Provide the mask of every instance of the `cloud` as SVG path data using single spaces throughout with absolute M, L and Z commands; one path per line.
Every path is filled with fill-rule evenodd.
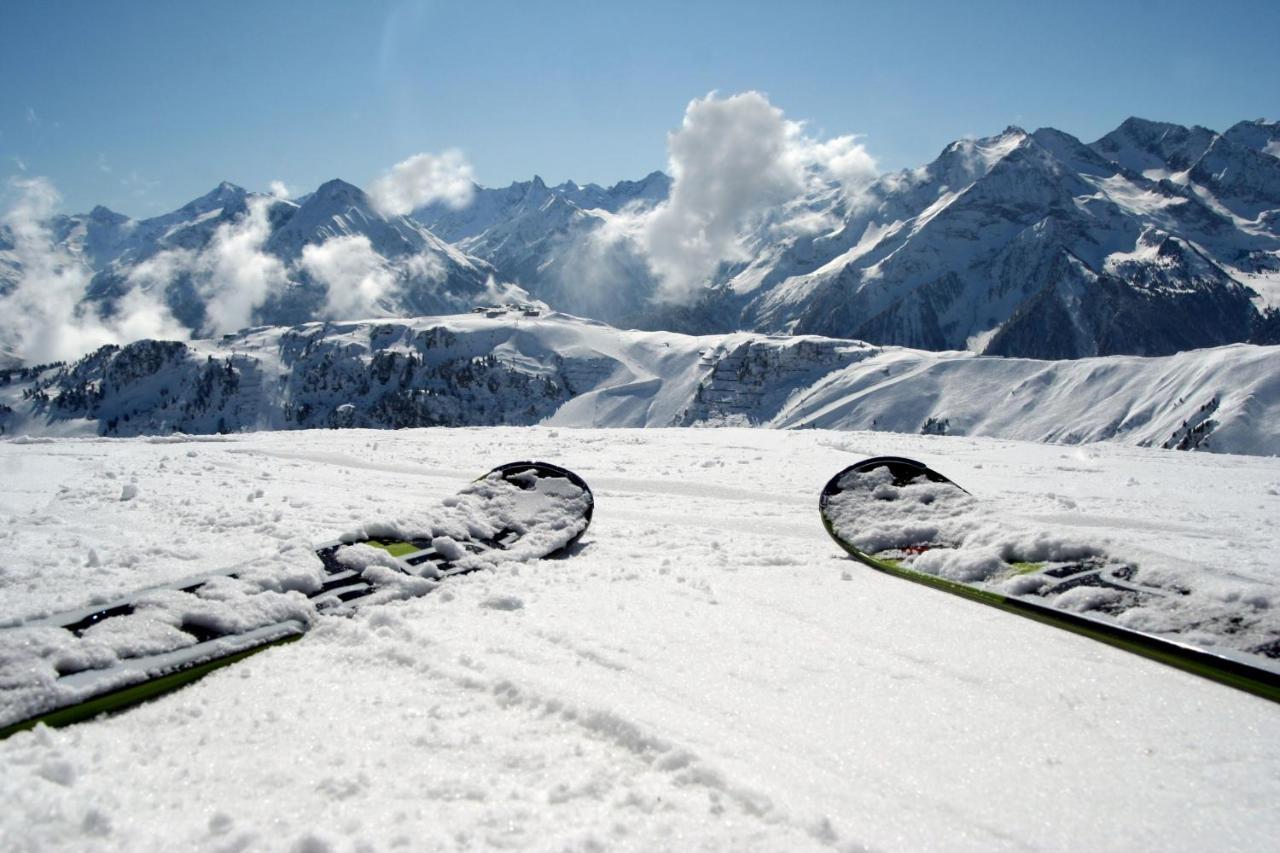
M 470 204 L 474 193 L 473 168 L 458 149 L 450 149 L 439 155 L 425 153 L 417 154 L 397 164 L 370 185 L 369 194 L 375 205 L 385 215 L 404 215 L 424 205 L 439 201 L 453 208 L 461 208 Z
M 207 247 L 196 256 L 193 271 L 197 290 L 206 301 L 206 317 L 203 331 L 213 335 L 228 333 L 251 325 L 254 312 L 290 283 L 283 262 L 261 250 L 271 233 L 269 210 L 275 199 L 268 196 L 253 196 L 247 202 L 248 211 L 242 217 L 219 226 Z
M 269 183 L 269 194 L 278 199 L 289 199 L 292 194 L 289 188 L 283 181 L 274 180 Z
M 199 332 L 208 336 L 227 334 L 252 325 L 255 313 L 273 297 L 282 293 L 289 284 L 288 270 L 279 259 L 262 250 L 271 233 L 270 208 L 278 200 L 273 196 L 255 195 L 247 199 L 247 210 L 243 215 L 219 225 L 205 247 L 199 250 L 171 249 L 160 252 L 137 264 L 130 272 L 128 281 L 134 288 L 160 293 L 172 282 L 187 277 L 204 303 L 205 317 Z
M 855 204 L 860 203 L 866 190 L 880 175 L 877 162 L 855 136 L 847 135 L 820 142 L 804 137 L 801 130 L 802 125 L 797 125 L 793 140 L 793 156 L 798 156 L 802 167 L 816 169 L 819 181 L 828 178 L 839 184 L 850 201 Z
M 660 296 L 682 302 L 708 280 L 722 261 L 745 259 L 737 234 L 763 209 L 801 193 L 804 175 L 788 152 L 788 125 L 781 112 L 755 91 L 721 99 L 713 94 L 688 104 L 681 128 L 668 136 L 669 165 L 673 181 L 670 198 L 648 215 L 640 242 L 661 282 Z
M 98 306 L 83 302 L 92 275 L 81 261 L 55 245 L 46 224 L 61 201 L 58 192 L 46 178 L 12 179 L 9 186 L 17 197 L 0 218 L 13 243 L 12 255 L 17 276 L 12 288 L 0 298 L 0 339 L 28 364 L 72 359 L 108 343 L 125 343 L 145 336 L 184 340 L 188 335 L 166 308 L 147 291 L 136 287 L 125 292 L 110 315 L 104 315 Z
M 855 136 L 842 136 L 824 141 L 806 135 L 804 123 L 789 120 L 761 92 L 750 91 L 720 99 L 715 93 L 689 102 L 681 127 L 668 135 L 669 167 L 673 182 L 669 200 L 640 215 L 638 224 L 617 230 L 632 233 L 660 284 L 657 297 L 664 301 L 683 302 L 691 301 L 712 278 L 721 264 L 749 258 L 742 242 L 742 233 L 808 190 L 831 184 L 840 185 L 849 204 L 856 204 L 879 173 L 875 161 Z M 822 220 L 802 211 L 794 220 L 796 230 L 814 230 Z
M 384 316 L 388 313 L 382 302 L 397 289 L 397 276 L 374 250 L 368 238 L 363 235 L 345 235 L 332 238 L 319 245 L 308 245 L 303 248 L 300 264 L 301 268 L 327 288 L 325 312 L 330 319 L 351 319 Z

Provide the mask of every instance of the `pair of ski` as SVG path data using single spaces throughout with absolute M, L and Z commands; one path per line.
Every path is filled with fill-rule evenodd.
M 328 543 L 316 550 L 325 574 L 304 599 L 254 585 L 234 571 L 147 591 L 107 604 L 24 623 L 0 632 L 0 739 L 40 723 L 65 725 L 131 706 L 179 687 L 260 650 L 300 638 L 317 614 L 343 614 L 376 601 L 425 593 L 447 578 L 509 561 L 538 559 L 566 552 L 581 538 L 592 518 L 595 498 L 584 480 L 568 470 L 538 461 L 503 464 L 443 503 L 441 523 L 409 535 Z M 818 502 L 826 530 L 852 557 L 874 569 L 1059 627 L 1274 701 L 1280 701 L 1280 636 L 1231 615 L 1218 633 L 1246 637 L 1229 650 L 1201 647 L 1181 639 L 1183 630 L 1206 630 L 1205 619 L 1178 619 L 1178 598 L 1189 591 L 1137 582 L 1138 568 L 1089 546 L 1011 529 L 966 491 L 921 463 L 897 457 L 876 457 L 846 468 L 828 482 Z M 1157 633 L 1125 625 L 1135 614 L 1171 617 L 1170 629 Z M 226 609 L 242 603 L 256 618 L 227 618 Z

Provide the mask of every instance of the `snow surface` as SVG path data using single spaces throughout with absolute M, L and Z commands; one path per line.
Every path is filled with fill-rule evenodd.
M 0 838 L 5 849 L 709 849 L 1262 849 L 1280 835 L 1280 717 L 1272 704 L 1098 643 L 871 571 L 847 558 L 821 529 L 816 496 L 831 474 L 868 455 L 917 457 L 1023 523 L 1125 550 L 1151 568 L 1202 566 L 1204 581 L 1247 581 L 1276 603 L 1280 460 L 1182 454 L 1109 444 L 1075 448 L 976 438 L 814 430 L 568 430 L 535 428 L 275 432 L 204 438 L 6 440 L 0 443 L 0 621 L 32 617 L 253 560 L 261 571 L 289 573 L 295 549 L 433 503 L 499 462 L 535 457 L 572 467 L 593 486 L 597 502 L 593 524 L 571 557 L 451 578 L 429 595 L 367 607 L 351 617 L 321 616 L 302 642 L 271 649 L 157 701 L 109 718 L 60 730 L 37 729 L 0 742 Z

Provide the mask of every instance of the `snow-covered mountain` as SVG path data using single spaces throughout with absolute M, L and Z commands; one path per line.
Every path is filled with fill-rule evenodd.
M 991 138 L 956 141 L 928 166 L 884 176 L 855 201 L 828 184 L 772 212 L 743 239 L 750 261 L 722 267 L 693 306 L 654 306 L 652 273 L 641 263 L 613 260 L 609 268 L 581 268 L 600 259 L 574 257 L 592 249 L 583 236 L 607 225 L 618 204 L 585 210 L 571 186 L 547 187 L 540 180 L 482 192 L 473 210 L 456 213 L 433 209 L 419 212 L 443 237 L 494 264 L 500 274 L 556 307 L 626 325 L 704 332 L 740 329 L 832 335 L 930 349 L 967 349 L 994 354 L 1065 358 L 1104 354 L 1161 354 L 1240 341 L 1280 342 L 1280 132 L 1275 122 L 1241 122 L 1225 133 L 1133 119 L 1089 146 L 1053 128 L 1029 133 L 1013 127 Z M 640 195 L 611 194 L 649 207 L 662 201 L 664 184 L 651 175 Z M 594 274 L 590 289 L 583 285 L 584 273 Z
M 665 332 L 627 331 L 566 315 L 497 309 L 468 315 L 262 328 L 214 340 L 187 343 L 147 341 L 100 350 L 75 364 L 0 373 L 0 425 L 10 434 L 192 434 L 267 429 L 543 424 L 578 427 L 634 427 L 752 425 L 782 428 L 824 428 L 999 437 L 1071 444 L 1108 440 L 1144 446 L 1257 454 L 1280 454 L 1280 348 L 1238 344 L 1163 357 L 1104 357 L 1062 361 L 983 357 L 965 351 L 932 352 L 815 336 L 767 336 L 755 333 L 696 336 Z
M 251 323 L 294 324 L 315 320 L 450 313 L 493 302 L 542 300 L 555 309 L 623 326 L 704 334 L 741 330 L 830 336 L 920 348 L 1054 359 L 1116 354 L 1158 355 L 1241 342 L 1280 343 L 1280 123 L 1241 122 L 1224 133 L 1132 118 L 1090 145 L 1049 127 L 1029 133 L 1013 126 L 990 138 L 957 140 L 925 167 L 885 175 L 854 196 L 832 182 L 813 181 L 803 195 L 770 210 L 740 236 L 745 260 L 723 264 L 687 305 L 657 301 L 658 279 L 634 236 L 634 225 L 668 198 L 672 181 L 660 172 L 607 188 L 568 181 L 551 187 L 538 178 L 499 189 L 476 188 L 469 206 L 427 205 L 406 216 L 384 216 L 358 187 L 335 179 L 295 202 L 254 193 L 226 183 L 170 214 L 138 221 L 99 207 L 84 215 L 58 217 L 49 224 L 54 248 L 92 274 L 87 299 L 109 312 L 133 289 L 157 293 L 181 324 L 198 333 L 227 332 Z M 24 272 L 12 235 L 0 224 L 0 293 L 15 286 Z
M 519 282 L 533 296 L 565 311 L 610 322 L 662 329 L 662 311 L 651 302 L 657 282 L 640 255 L 597 243 L 591 239 L 622 213 L 634 214 L 649 210 L 666 199 L 672 182 L 665 174 L 655 171 L 640 181 L 624 181 L 606 189 L 592 183 L 584 186 L 568 181 L 550 188 L 538 177 L 497 190 L 476 186 L 472 204 L 459 211 L 439 202 L 416 210 L 413 215 L 437 235 L 461 249 L 492 264 L 504 281 Z
M 364 190 L 340 180 L 332 180 L 296 201 L 251 192 L 227 182 L 171 213 L 138 221 L 99 206 L 88 214 L 55 217 L 47 226 L 59 263 L 79 263 L 90 278 L 85 297 L 110 315 L 124 295 L 135 289 L 152 292 L 192 333 L 234 331 L 212 320 L 211 306 L 221 295 L 254 300 L 238 319 L 256 323 L 290 324 L 337 316 L 400 316 L 459 311 L 493 300 L 490 265 L 445 243 L 412 218 L 380 214 Z M 4 226 L 0 225 L 0 293 L 17 285 L 24 271 Z

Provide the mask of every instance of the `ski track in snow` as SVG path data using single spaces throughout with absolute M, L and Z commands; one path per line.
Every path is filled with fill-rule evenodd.
M 872 571 L 844 557 L 820 526 L 816 495 L 829 476 L 863 455 L 898 454 L 921 459 L 1019 520 L 1127 546 L 1153 568 L 1202 565 L 1206 585 L 1246 580 L 1265 594 L 1280 589 L 1274 519 L 1280 504 L 1280 460 L 1224 456 L 1202 457 L 1111 445 L 1068 448 L 982 439 L 816 431 L 488 429 L 258 433 L 220 442 L 74 439 L 0 445 L 0 623 L 47 613 L 251 560 L 266 568 L 297 559 L 293 549 L 443 498 L 498 463 L 543 458 L 583 474 L 598 498 L 594 523 L 572 556 L 455 578 L 422 598 L 369 607 L 350 618 L 324 617 L 302 642 L 271 649 L 154 702 L 97 722 L 20 734 L 0 743 L 0 847 L 7 849 L 235 850 L 462 849 L 689 850 L 1258 849 L 1280 834 L 1280 718 L 1274 705 L 1100 644 Z

